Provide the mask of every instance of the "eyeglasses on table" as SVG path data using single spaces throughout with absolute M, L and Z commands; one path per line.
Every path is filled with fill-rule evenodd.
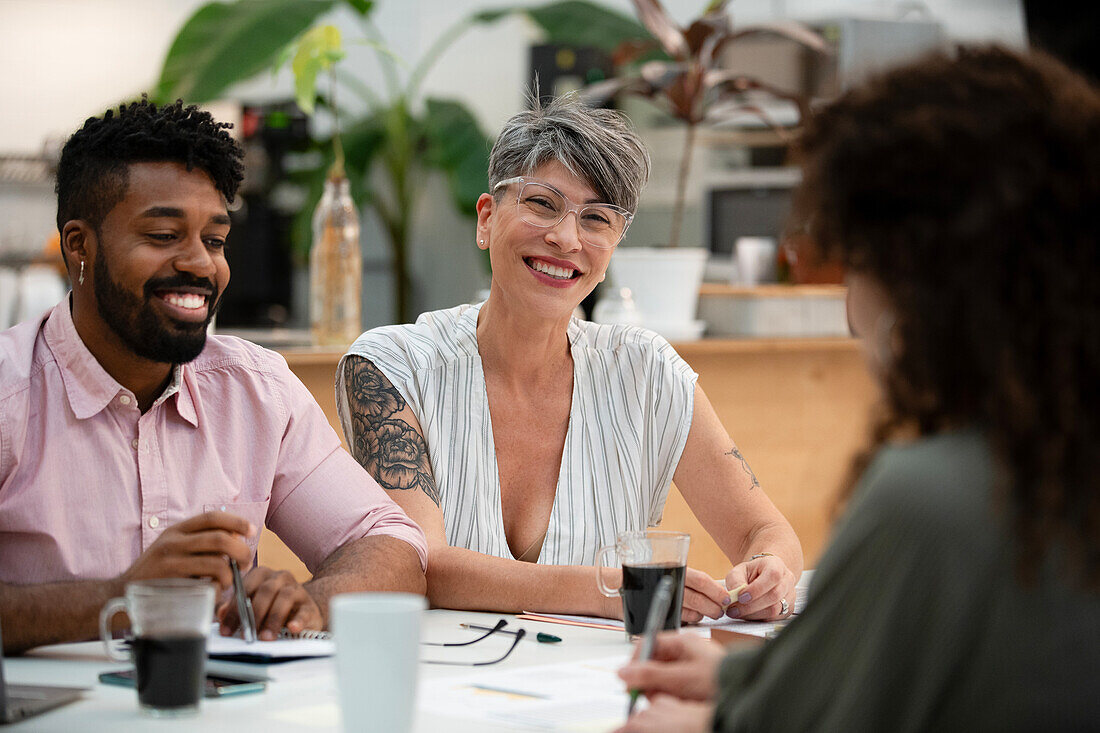
M 421 663 L 430 664 L 460 666 L 489 666 L 503 661 L 510 655 L 526 634 L 526 630 L 520 627 L 518 630 L 504 629 L 507 624 L 507 619 L 500 619 L 493 627 L 478 637 L 464 642 L 420 642 L 426 646 L 451 647 L 459 647 L 470 646 L 498 633 L 514 635 L 512 643 L 504 654 L 498 658 L 485 661 L 473 662 L 469 661 L 431 660 L 420 659 Z

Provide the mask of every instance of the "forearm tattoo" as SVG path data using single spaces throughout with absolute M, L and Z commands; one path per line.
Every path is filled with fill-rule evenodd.
M 723 454 L 731 456 L 740 461 L 743 469 L 750 478 L 751 482 L 750 490 L 751 490 L 760 486 L 759 482 L 736 445 L 733 445 L 730 451 Z
M 392 417 L 408 405 L 399 392 L 372 362 L 363 358 L 349 358 L 345 372 L 345 385 L 352 422 L 352 454 L 383 488 L 390 490 L 422 490 L 438 507 L 440 497 L 431 469 L 427 447 L 421 435 L 404 420 Z

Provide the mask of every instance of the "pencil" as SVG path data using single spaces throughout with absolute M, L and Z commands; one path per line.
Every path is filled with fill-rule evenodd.
M 536 633 L 536 640 L 541 643 L 557 643 L 562 641 L 561 637 L 541 632 Z M 486 631 L 493 631 L 493 628 L 474 624 L 461 623 L 460 627 L 473 630 Z M 513 630 L 503 629 L 497 629 L 498 633 L 515 635 L 517 632 Z

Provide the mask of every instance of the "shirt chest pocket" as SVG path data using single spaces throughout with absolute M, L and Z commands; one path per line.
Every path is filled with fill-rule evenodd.
M 203 505 L 203 511 L 220 511 L 240 517 L 251 523 L 258 530 L 255 536 L 245 540 L 255 557 L 260 537 L 260 530 L 264 528 L 268 504 L 267 500 L 259 502 L 241 502 L 207 503 Z

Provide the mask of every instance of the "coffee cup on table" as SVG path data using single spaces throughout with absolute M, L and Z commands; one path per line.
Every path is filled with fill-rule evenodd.
M 622 597 L 624 626 L 628 637 L 638 636 L 644 633 L 650 606 L 660 580 L 667 575 L 673 578 L 673 595 L 662 629 L 677 630 L 680 626 L 690 534 L 679 532 L 648 529 L 622 532 L 617 536 L 615 545 L 601 548 L 597 555 L 597 582 L 600 589 L 607 597 Z M 621 566 L 621 584 L 615 589 L 606 582 L 607 570 Z
M 174 717 L 198 713 L 205 682 L 206 641 L 213 620 L 215 588 L 209 581 L 181 578 L 166 578 L 131 582 L 126 585 L 125 597 L 113 598 L 103 608 L 100 615 L 101 636 L 109 657 L 117 661 L 133 661 L 139 703 L 143 711 L 156 717 Z M 123 611 L 130 617 L 132 633 L 129 652 L 121 651 L 112 640 L 111 627 L 114 615 Z
M 423 596 L 405 593 L 370 592 L 337 595 L 331 602 L 332 624 L 336 647 L 337 684 L 344 732 L 385 731 L 389 733 L 406 733 L 412 729 L 415 713 L 421 619 L 427 603 Z

